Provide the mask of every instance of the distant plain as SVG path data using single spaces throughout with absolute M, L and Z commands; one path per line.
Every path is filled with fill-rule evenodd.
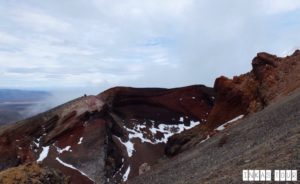
M 21 120 L 30 116 L 34 114 L 32 114 L 30 108 L 38 105 L 51 95 L 49 92 L 41 91 L 20 90 L 10 89 L 0 89 L 0 125 L 2 125 L 15 122 Z

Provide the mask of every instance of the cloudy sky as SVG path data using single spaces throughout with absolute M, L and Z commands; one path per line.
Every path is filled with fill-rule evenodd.
M 300 46 L 300 0 L 228 0 L 224 1 L 210 0 L 68 0 L 61 1 L 47 0 L 28 0 L 24 1 L 14 0 L 0 0 L 0 88 L 44 89 L 48 90 L 79 89 L 88 92 L 94 90 L 99 92 L 109 87 L 120 85 L 142 87 L 154 86 L 159 87 L 174 87 L 201 83 L 212 87 L 215 78 L 221 75 L 230 77 L 251 70 L 251 59 L 260 51 L 265 51 L 284 56 Z

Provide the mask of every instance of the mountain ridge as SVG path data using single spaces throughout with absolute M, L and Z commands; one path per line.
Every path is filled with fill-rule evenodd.
M 117 183 L 126 182 L 173 158 L 187 151 L 220 133 L 224 128 L 240 122 L 239 118 L 247 118 L 263 109 L 292 92 L 300 86 L 300 50 L 289 56 L 282 58 L 266 53 L 259 53 L 252 61 L 253 70 L 247 73 L 230 79 L 223 76 L 217 79 L 213 88 L 202 85 L 195 85 L 179 88 L 168 89 L 160 88 L 141 88 L 119 87 L 112 88 L 94 96 L 84 96 L 33 117 L 5 127 L 0 127 L 0 171 L 28 163 L 39 161 L 41 165 L 61 171 L 65 175 L 70 177 L 70 183 Z M 219 145 L 225 144 L 227 137 Z

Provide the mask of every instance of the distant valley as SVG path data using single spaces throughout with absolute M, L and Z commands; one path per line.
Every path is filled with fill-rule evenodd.
M 28 112 L 29 108 L 39 104 L 47 98 L 51 96 L 51 93 L 43 91 L 24 90 L 8 89 L 0 89 L 0 125 L 15 122 L 28 117 L 32 115 L 32 114 Z

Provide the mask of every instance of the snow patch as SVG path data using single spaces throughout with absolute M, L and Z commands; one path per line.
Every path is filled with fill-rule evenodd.
M 37 143 L 33 141 L 34 144 L 38 147 L 39 147 L 39 143 Z
M 184 122 L 184 117 L 180 117 L 179 120 L 179 124 L 167 124 L 161 123 L 155 126 L 156 121 L 152 120 L 148 120 L 152 123 L 152 127 L 151 125 L 147 130 L 147 126 L 145 126 L 146 122 L 143 123 L 139 122 L 133 122 L 134 126 L 135 127 L 129 128 L 124 125 L 124 127 L 128 132 L 128 140 L 127 142 L 123 142 L 120 137 L 115 136 L 120 142 L 120 143 L 124 145 L 127 151 L 128 157 L 132 157 L 135 150 L 134 148 L 134 144 L 132 140 L 132 139 L 137 138 L 142 142 L 146 142 L 152 144 L 167 143 L 168 139 L 175 134 L 181 133 L 182 131 L 190 129 L 200 124 L 200 122 L 191 120 L 189 125 L 184 125 L 183 120 Z M 133 121 L 137 121 L 139 120 L 135 120 Z M 124 122 L 124 124 L 128 124 L 126 123 Z
M 124 142 L 121 140 L 122 139 L 116 136 L 117 139 L 126 147 L 128 155 L 128 157 L 131 157 L 133 155 L 133 151 L 135 151 L 134 146 L 135 145 L 131 142 L 130 141 L 130 140 L 126 142 Z
M 199 121 L 195 121 L 191 120 L 190 123 L 190 124 L 191 125 L 182 127 L 186 130 L 188 130 L 200 124 L 200 122 Z M 179 131 L 179 133 L 180 133 L 180 132 Z
M 83 137 L 81 137 L 78 142 L 77 144 L 82 144 Z
M 128 178 L 130 171 L 130 166 L 129 166 L 123 176 L 123 180 L 124 182 L 128 180 Z
M 56 160 L 63 165 L 67 167 L 72 169 L 77 170 L 77 168 L 76 168 L 72 165 L 66 163 L 61 160 L 57 157 L 56 156 Z
M 216 130 L 221 131 L 225 129 L 225 126 L 238 120 L 243 118 L 244 116 L 245 115 L 240 115 L 231 120 L 221 125 L 214 130 Z
M 66 147 L 62 149 L 58 147 L 55 146 L 56 149 L 59 154 L 61 154 L 66 151 L 71 151 L 70 148 L 71 150 L 71 146 L 66 146 Z M 54 145 L 53 144 L 53 146 L 54 146 Z
M 113 176 L 112 178 L 115 178 L 116 174 L 121 172 L 121 171 L 124 166 L 124 158 L 122 158 L 122 165 L 119 169 Z
M 40 140 L 41 138 L 40 136 L 37 140 L 37 142 L 33 141 L 33 142 L 39 149 L 40 144 Z
M 140 142 L 145 142 L 153 144 L 163 143 L 167 143 L 169 137 L 170 137 L 175 134 L 181 133 L 182 131 L 190 129 L 200 124 L 200 122 L 191 120 L 189 125 L 187 126 L 183 124 L 184 117 L 180 117 L 179 122 L 180 120 L 181 124 L 175 125 L 170 124 L 159 124 L 156 128 L 153 123 L 152 125 L 153 126 L 149 128 L 149 130 L 152 134 L 152 138 L 147 137 L 147 136 L 143 130 L 140 130 L 146 126 L 138 124 L 131 129 L 125 126 L 124 127 L 129 133 L 129 143 L 132 138 L 138 138 L 142 141 Z M 157 132 L 162 133 L 162 138 L 158 139 L 156 136 Z
M 61 164 L 67 167 L 78 171 L 79 172 L 83 175 L 90 179 L 90 180 L 94 182 L 94 180 L 93 180 L 86 174 L 75 167 L 73 165 L 69 164 L 68 164 L 64 162 L 60 159 L 58 158 L 60 157 L 56 157 L 56 160 Z
M 206 141 L 210 138 L 209 134 L 205 139 L 200 142 L 200 144 Z
M 39 156 L 39 159 L 38 157 L 37 162 L 40 162 L 44 160 L 48 155 L 49 150 L 49 146 L 45 146 L 47 147 L 43 147 L 43 149 Z

